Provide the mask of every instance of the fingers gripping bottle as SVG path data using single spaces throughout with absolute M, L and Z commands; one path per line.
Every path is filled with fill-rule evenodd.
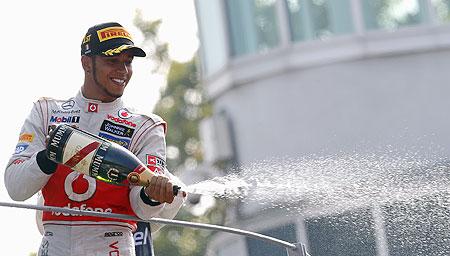
M 47 157 L 54 162 L 65 165 L 76 171 L 106 182 L 119 185 L 133 185 L 148 186 L 152 177 L 157 175 L 150 171 L 133 153 L 119 145 L 92 134 L 64 124 L 58 126 L 50 135 L 47 145 Z M 178 194 L 180 187 L 175 185 L 173 188 L 174 195 Z

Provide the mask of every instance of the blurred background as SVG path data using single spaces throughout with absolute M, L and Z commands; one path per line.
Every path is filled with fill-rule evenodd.
M 37 13 L 58 14 L 54 5 L 37 5 L 24 10 L 23 6 L 9 6 L 0 12 L 19 14 L 25 22 L 23 26 L 13 28 L 17 21 L 2 22 L 11 29 L 7 34 L 17 35 L 1 48 L 15 48 L 6 55 L 8 69 L 1 69 L 4 76 L 14 78 L 5 82 L 5 87 L 20 87 L 22 91 L 11 91 L 2 107 L 7 113 L 26 103 L 25 111 L 14 111 L 20 121 L 31 107 L 31 100 L 39 96 L 66 97 L 67 90 L 55 90 L 55 84 L 75 84 L 69 89 L 75 93 L 81 82 L 75 75 L 58 77 L 64 67 L 82 72 L 77 59 L 79 41 L 96 13 L 112 19 L 119 17 L 132 28 L 143 46 L 153 54 L 135 73 L 147 74 L 148 78 L 133 78 L 137 93 L 128 96 L 145 110 L 161 115 L 169 124 L 167 139 L 169 168 L 188 185 L 219 176 L 235 175 L 272 176 L 279 178 L 277 196 L 253 201 L 206 196 L 193 196 L 175 219 L 223 225 L 258 232 L 291 242 L 303 242 L 312 256 L 343 256 L 450 255 L 450 198 L 446 186 L 417 187 L 405 193 L 417 195 L 407 200 L 369 200 L 356 203 L 344 199 L 339 205 L 319 204 L 306 204 L 304 198 L 288 198 L 287 194 L 296 194 L 293 186 L 283 186 L 284 181 L 293 180 L 300 184 L 316 174 L 297 167 L 306 160 L 296 160 L 295 172 L 285 172 L 274 167 L 285 166 L 285 162 L 270 159 L 323 159 L 333 168 L 343 154 L 360 161 L 355 155 L 385 149 L 393 155 L 399 150 L 408 150 L 408 158 L 403 161 L 393 158 L 385 161 L 405 164 L 416 159 L 428 159 L 416 170 L 408 165 L 395 166 L 405 176 L 392 176 L 392 182 L 411 182 L 413 176 L 425 184 L 438 179 L 428 176 L 439 168 L 439 181 L 448 181 L 447 161 L 450 150 L 450 120 L 447 114 L 450 104 L 446 93 L 450 93 L 448 69 L 450 65 L 450 0 L 180 0 L 175 1 L 134 1 L 125 9 L 122 2 L 105 2 L 95 6 L 87 2 L 71 7 L 86 14 L 72 19 L 70 23 L 78 22 L 74 39 L 66 43 L 64 34 L 55 36 L 59 30 L 47 25 L 68 19 L 63 15 L 53 16 L 45 27 L 27 17 Z M 287 255 L 284 249 L 254 239 L 223 233 L 170 226 L 166 226 L 154 237 L 155 255 L 197 255 L 226 256 Z M 33 226 L 33 214 L 2 209 L 2 218 L 17 225 L 1 233 L 1 244 L 11 245 L 25 237 L 29 254 L 38 246 L 40 238 Z M 8 115 L 4 135 L 12 138 L 3 144 L 1 162 L 5 165 L 15 145 L 21 123 Z M 69 67 L 61 65 L 64 51 L 74 55 Z M 177 45 L 187 53 L 182 58 L 173 56 Z M 365 166 L 356 171 L 371 177 L 371 169 Z M 52 83 L 54 88 L 44 89 L 40 87 L 42 83 Z M 345 164 L 339 168 L 357 169 L 354 164 Z M 175 24 L 170 31 L 164 29 L 167 24 Z M 67 6 L 58 6 L 69 16 Z M 23 234 L 32 232 L 36 238 L 29 238 Z M 319 162 L 315 161 L 312 170 L 318 170 Z M 313 191 L 327 192 L 325 186 Z M 40 89 L 24 96 L 25 91 L 33 91 L 35 87 Z M 35 80 L 25 82 L 23 76 L 30 77 Z M 19 47 L 10 46 L 25 40 Z M 10 200 L 6 195 L 1 197 L 2 201 Z M 44 60 L 51 60 L 42 67 Z M 13 34 L 17 29 L 23 33 Z
M 204 159 L 195 170 L 204 169 L 209 170 L 208 165 L 217 166 L 221 171 L 252 172 L 252 168 L 234 168 L 259 163 L 260 176 L 268 172 L 287 183 L 291 178 L 308 185 L 307 181 L 313 174 L 300 170 L 289 177 L 277 168 L 277 162 L 269 162 L 265 171 L 263 161 L 270 159 L 330 156 L 349 155 L 361 160 L 357 155 L 370 151 L 385 150 L 395 163 L 395 152 L 403 150 L 410 153 L 400 156 L 405 160 L 390 179 L 393 183 L 410 182 L 419 176 L 427 185 L 433 182 L 432 175 L 440 172 L 440 181 L 449 179 L 446 164 L 450 150 L 450 123 L 447 117 L 450 104 L 447 95 L 450 91 L 450 78 L 447 70 L 450 64 L 450 1 L 442 0 L 195 0 L 199 31 L 200 47 L 197 58 L 201 85 L 212 112 L 200 122 L 201 132 Z M 228 202 L 223 220 L 225 224 L 274 236 L 287 241 L 305 243 L 312 256 L 339 255 L 377 255 L 450 255 L 449 242 L 450 234 L 447 184 L 428 189 L 420 185 L 406 193 L 417 195 L 417 191 L 427 192 L 413 199 L 369 200 L 356 204 L 357 197 L 332 207 L 327 204 L 297 207 L 304 199 L 299 195 L 297 202 L 291 198 L 282 203 L 287 195 L 281 193 L 279 198 L 269 198 L 285 207 L 267 207 L 258 202 Z M 287 255 L 284 250 L 250 239 L 222 233 L 213 235 L 206 255 Z M 427 158 L 420 170 L 407 167 L 408 158 L 415 159 Z M 389 172 L 389 170 L 361 167 L 361 175 L 372 176 L 371 169 Z M 356 182 L 349 189 L 357 190 L 361 184 Z M 340 163 L 327 161 L 337 167 Z M 350 169 L 357 165 L 347 164 Z

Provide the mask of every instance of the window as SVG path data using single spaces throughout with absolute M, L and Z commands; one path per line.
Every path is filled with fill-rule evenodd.
M 334 0 L 286 0 L 289 18 L 291 33 L 291 37 L 293 41 L 302 41 L 314 39 L 323 39 L 334 35 L 349 34 L 354 31 L 352 17 L 350 1 L 348 0 L 342 0 L 338 1 Z
M 259 52 L 264 52 L 279 45 L 279 35 L 275 4 L 277 0 L 226 0 L 227 7 L 231 45 L 231 55 L 236 56 Z
M 376 245 L 374 234 L 373 219 L 369 210 L 366 210 L 354 211 L 338 215 L 329 216 L 312 219 L 306 221 L 306 228 L 308 236 L 309 246 L 309 254 L 316 256 L 376 256 Z
M 227 63 L 227 48 L 224 29 L 224 24 L 221 11 L 221 4 L 219 0 L 197 0 L 196 4 L 198 13 L 200 17 L 198 24 L 201 31 L 202 69 L 206 75 L 210 75 L 220 70 Z
M 423 24 L 429 21 L 427 5 L 427 0 L 361 0 L 362 9 L 366 28 L 370 30 L 381 29 L 394 30 L 400 27 Z
M 421 256 L 431 255 L 436 256 L 446 256 L 450 255 L 450 218 L 448 210 L 450 205 L 450 198 L 448 194 L 431 195 L 421 199 L 393 203 L 383 208 L 386 228 L 386 234 L 388 243 L 389 255 L 394 256 L 414 255 Z

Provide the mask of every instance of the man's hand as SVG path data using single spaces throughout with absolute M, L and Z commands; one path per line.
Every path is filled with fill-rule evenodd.
M 168 178 L 160 175 L 156 176 L 153 176 L 150 182 L 150 185 L 145 188 L 145 192 L 151 200 L 157 201 L 161 203 L 172 203 L 174 199 L 173 189 L 173 185 L 169 180 Z

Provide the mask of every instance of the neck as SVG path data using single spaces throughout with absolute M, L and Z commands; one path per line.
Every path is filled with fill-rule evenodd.
M 88 99 L 94 100 L 98 100 L 103 102 L 103 100 L 98 97 L 96 97 L 96 94 L 91 92 L 92 91 L 88 89 L 89 87 L 90 86 L 86 84 L 86 81 L 81 88 L 81 91 L 83 96 Z

